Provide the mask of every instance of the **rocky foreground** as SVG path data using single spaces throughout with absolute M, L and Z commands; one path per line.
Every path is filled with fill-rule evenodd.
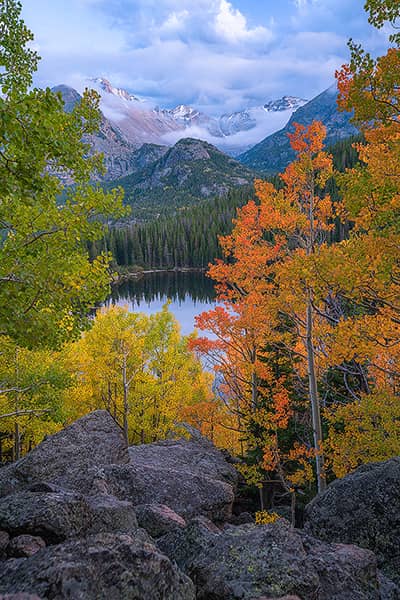
M 271 525 L 233 524 L 232 511 L 237 483 L 237 474 L 234 468 L 211 443 L 192 430 L 190 439 L 180 439 L 127 448 L 120 429 L 106 411 L 96 411 L 46 440 L 20 461 L 0 469 L 0 599 L 29 600 L 47 599 L 90 600 L 266 600 L 274 598 L 289 600 L 400 600 L 400 530 L 400 458 L 361 468 L 353 474 L 333 484 L 308 506 L 305 530 L 293 530 L 284 518 Z M 243 515 L 241 521 L 252 520 Z

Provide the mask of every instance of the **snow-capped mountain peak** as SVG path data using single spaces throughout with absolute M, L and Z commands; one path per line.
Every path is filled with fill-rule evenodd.
M 286 95 L 279 99 L 267 102 L 263 107 L 266 112 L 277 112 L 289 110 L 295 110 L 308 102 L 307 100 L 292 96 L 286 96 Z
M 90 79 L 97 84 L 101 90 L 107 93 L 118 97 L 128 101 L 136 102 L 140 102 L 140 99 L 121 88 L 117 88 L 113 86 L 107 79 L 101 77 Z
M 199 111 L 190 106 L 184 105 L 179 105 L 175 108 L 170 110 L 171 115 L 175 118 L 178 119 L 190 119 L 195 117 L 199 115 Z
M 243 152 L 269 135 L 285 126 L 294 111 L 307 102 L 303 99 L 292 96 L 284 96 L 277 100 L 273 100 L 257 106 L 219 116 L 211 116 L 190 105 L 180 104 L 173 108 L 155 107 L 153 103 L 139 98 L 122 88 L 115 87 L 105 77 L 97 77 L 90 80 L 92 85 L 101 95 L 100 107 L 105 117 L 118 128 L 127 141 L 138 148 L 144 143 L 174 145 L 179 139 L 190 137 L 207 141 L 233 156 Z

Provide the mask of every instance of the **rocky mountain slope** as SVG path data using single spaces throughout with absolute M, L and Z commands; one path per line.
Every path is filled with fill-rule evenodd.
M 257 174 L 206 142 L 190 138 L 180 140 L 171 148 L 148 144 L 144 145 L 132 155 L 134 164 L 133 173 L 113 183 L 124 187 L 126 202 L 131 204 L 135 214 L 142 209 L 147 211 L 151 208 L 156 211 L 186 206 L 205 198 L 224 195 L 228 190 L 252 183 Z
M 400 600 L 400 589 L 378 570 L 377 559 L 372 551 L 348 543 L 323 541 L 302 530 L 294 529 L 283 518 L 270 525 L 255 525 L 249 514 L 232 515 L 238 475 L 226 457 L 195 430 L 187 428 L 188 437 L 127 448 L 120 428 L 106 411 L 97 411 L 82 418 L 64 430 L 48 438 L 21 460 L 0 469 L 0 598 L 40 600 L 223 600 L 271 600 L 275 598 L 297 600 Z M 400 534 L 398 492 L 391 484 L 384 499 L 394 509 L 387 514 L 382 510 L 379 479 L 372 476 L 361 497 L 357 492 L 362 488 L 350 478 L 340 499 L 351 510 L 346 523 L 355 532 L 357 522 L 357 499 L 381 515 L 368 532 L 378 540 L 391 526 L 393 539 Z M 318 500 L 328 514 L 333 505 L 332 519 L 337 517 L 328 489 Z M 398 463 L 389 476 L 398 483 L 400 472 Z M 314 520 L 315 533 L 322 538 L 325 530 Z M 362 529 L 369 528 L 366 518 Z
M 135 163 L 135 158 L 133 154 L 137 147 L 128 140 L 122 131 L 103 115 L 102 116 L 99 130 L 97 134 L 85 136 L 84 141 L 90 144 L 94 152 L 103 153 L 106 170 L 104 180 L 112 180 L 120 178 L 129 173 L 134 169 Z M 71 111 L 75 105 L 81 98 L 80 94 L 74 89 L 68 86 L 60 85 L 52 88 L 52 91 L 60 93 L 63 99 L 66 111 Z
M 136 217 L 156 213 L 162 210 L 185 206 L 204 198 L 223 195 L 231 189 L 252 183 L 255 177 L 255 173 L 208 143 L 197 139 L 184 138 L 172 146 L 144 143 L 139 145 L 131 143 L 119 127 L 102 115 L 100 129 L 97 134 L 85 136 L 85 141 L 89 143 L 94 151 L 103 153 L 106 169 L 106 173 L 103 180 L 113 186 L 118 185 L 124 188 L 127 203 L 132 205 Z M 76 90 L 67 86 L 56 86 L 53 91 L 61 93 L 67 111 L 71 111 L 81 97 Z M 116 97 L 125 99 L 123 91 L 115 90 Z M 140 102 L 134 98 L 128 102 Z
M 331 145 L 340 140 L 357 134 L 359 132 L 351 122 L 351 114 L 338 111 L 336 102 L 337 96 L 336 86 L 334 85 L 306 104 L 295 111 L 284 128 L 268 137 L 237 158 L 245 165 L 262 173 L 272 174 L 282 171 L 293 159 L 295 155 L 290 146 L 289 138 L 287 134 L 293 131 L 293 123 L 298 123 L 307 126 L 314 120 L 322 121 L 327 128 L 326 144 Z

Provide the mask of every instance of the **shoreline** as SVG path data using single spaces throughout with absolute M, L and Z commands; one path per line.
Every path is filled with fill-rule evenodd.
M 206 267 L 202 268 L 198 267 L 176 267 L 172 268 L 162 268 L 146 269 L 135 271 L 129 271 L 125 273 L 117 273 L 117 277 L 113 280 L 111 285 L 117 286 L 127 281 L 132 280 L 137 280 L 142 278 L 143 276 L 158 273 L 204 273 L 208 270 Z

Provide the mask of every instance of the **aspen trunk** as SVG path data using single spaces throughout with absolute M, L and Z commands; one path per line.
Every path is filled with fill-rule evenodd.
M 128 404 L 128 388 L 127 375 L 126 358 L 124 357 L 122 370 L 123 380 L 123 426 L 124 436 L 127 443 L 128 444 Z
M 307 306 L 306 331 L 306 340 L 308 368 L 309 390 L 312 414 L 314 445 L 316 453 L 316 466 L 318 493 L 323 492 L 326 488 L 326 482 L 324 470 L 324 456 L 322 450 L 322 429 L 319 400 L 316 375 L 313 336 L 313 317 L 311 299 L 311 291 Z

